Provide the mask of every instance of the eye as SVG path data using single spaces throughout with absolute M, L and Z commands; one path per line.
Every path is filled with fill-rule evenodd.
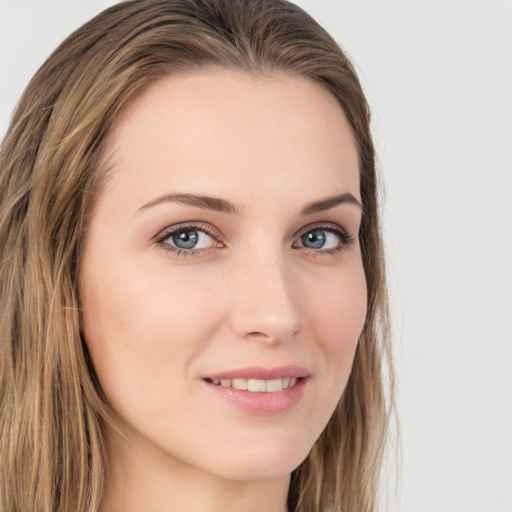
M 355 241 L 355 237 L 350 235 L 340 227 L 328 226 L 330 227 L 320 226 L 304 232 L 300 236 L 298 240 L 294 245 L 296 247 L 304 247 L 304 248 L 319 252 L 332 253 L 343 249 Z
M 168 237 L 177 248 L 184 249 L 203 249 L 209 246 L 212 240 L 210 236 L 206 233 L 202 231 L 196 230 L 188 230 L 175 233 Z
M 302 246 L 307 247 L 313 249 L 332 249 L 338 246 L 340 242 L 339 237 L 333 233 L 325 230 L 313 230 L 315 231 L 310 231 L 302 235 L 300 239 Z
M 179 226 L 172 229 L 167 229 L 163 235 L 156 242 L 169 252 L 175 252 L 179 254 L 188 254 L 192 255 L 197 254 L 201 251 L 214 247 L 223 247 L 214 236 L 210 227 L 191 225 L 186 226 Z

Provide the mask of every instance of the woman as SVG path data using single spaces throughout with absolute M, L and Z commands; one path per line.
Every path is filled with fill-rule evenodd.
M 1 405 L 0 506 L 1 511 L 115 511 L 166 510 L 375 511 L 377 484 L 388 420 L 382 380 L 383 362 L 389 362 L 385 287 L 373 152 L 367 104 L 352 66 L 330 36 L 299 8 L 282 0 L 145 0 L 122 3 L 109 9 L 73 33 L 45 63 L 27 87 L 0 151 L 0 238 L 2 246 L 0 401 Z

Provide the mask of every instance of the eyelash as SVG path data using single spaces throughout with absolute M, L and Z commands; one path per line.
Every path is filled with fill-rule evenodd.
M 193 223 L 189 224 L 182 224 L 168 228 L 159 235 L 157 235 L 156 243 L 164 250 L 169 253 L 173 253 L 177 256 L 185 257 L 188 256 L 197 256 L 207 249 L 185 249 L 176 247 L 164 241 L 171 237 L 171 236 L 192 231 L 204 232 L 217 242 L 221 238 L 218 232 L 208 224 L 198 223 Z
M 326 255 L 330 255 L 341 252 L 351 246 L 357 241 L 357 237 L 347 231 L 339 226 L 334 224 L 323 224 L 321 223 L 310 226 L 308 226 L 300 231 L 295 237 L 300 240 L 301 237 L 310 232 L 321 231 L 331 233 L 337 236 L 339 240 L 339 244 L 335 247 L 331 249 L 320 249 L 316 250 L 302 246 L 298 246 L 318 256 Z
M 204 232 L 218 243 L 221 237 L 218 232 L 208 224 L 198 223 L 175 225 L 156 236 L 156 244 L 168 253 L 172 253 L 180 257 L 197 256 L 207 249 L 185 249 L 176 247 L 164 241 L 172 236 L 187 232 L 193 231 Z M 305 227 L 294 236 L 298 240 L 307 233 L 317 231 L 324 231 L 336 235 L 340 242 L 336 247 L 329 249 L 314 249 L 303 246 L 294 245 L 298 242 L 294 242 L 293 247 L 298 248 L 302 248 L 315 255 L 331 255 L 337 253 L 346 249 L 357 241 L 357 237 L 336 225 L 330 224 L 317 224 Z

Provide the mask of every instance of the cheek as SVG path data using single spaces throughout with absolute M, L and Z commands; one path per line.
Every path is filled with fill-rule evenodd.
M 181 378 L 186 375 L 189 364 L 208 341 L 219 315 L 217 311 L 218 303 L 211 298 L 215 296 L 214 285 L 202 276 L 195 276 L 186 271 L 170 273 L 166 265 L 123 262 L 112 265 L 99 265 L 97 261 L 85 261 L 81 284 L 83 308 L 82 328 L 99 378 L 106 393 L 120 384 L 125 387 L 135 374 L 138 382 L 154 382 L 160 375 L 174 375 Z M 88 268 L 100 269 L 93 274 L 86 272 Z
M 344 390 L 350 374 L 358 341 L 366 319 L 367 303 L 367 295 L 366 282 L 362 265 L 354 265 L 341 270 L 339 274 L 331 279 L 323 281 L 323 286 L 318 289 L 318 293 L 309 297 L 311 301 L 308 307 L 309 315 L 308 321 L 316 344 L 316 349 L 320 351 L 323 365 L 319 370 L 323 377 L 321 383 L 323 404 L 327 414 L 324 420 L 328 419 L 334 410 Z
M 317 338 L 323 349 L 334 356 L 343 354 L 344 352 L 354 350 L 364 325 L 367 307 L 367 293 L 365 277 L 361 264 L 356 267 L 344 270 L 329 280 L 324 280 L 323 285 L 312 299 L 313 301 L 309 307 L 311 322 Z

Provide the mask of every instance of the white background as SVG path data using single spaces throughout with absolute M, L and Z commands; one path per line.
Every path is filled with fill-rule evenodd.
M 374 113 L 374 130 L 386 192 L 385 231 L 388 255 L 399 393 L 399 416 L 402 433 L 401 497 L 390 509 L 403 512 L 512 512 L 512 214 L 512 0 L 388 0 L 302 0 L 298 3 L 323 24 L 354 59 Z M 5 133 L 10 115 L 25 85 L 50 52 L 75 28 L 113 2 L 96 0 L 0 0 L 0 136 Z

